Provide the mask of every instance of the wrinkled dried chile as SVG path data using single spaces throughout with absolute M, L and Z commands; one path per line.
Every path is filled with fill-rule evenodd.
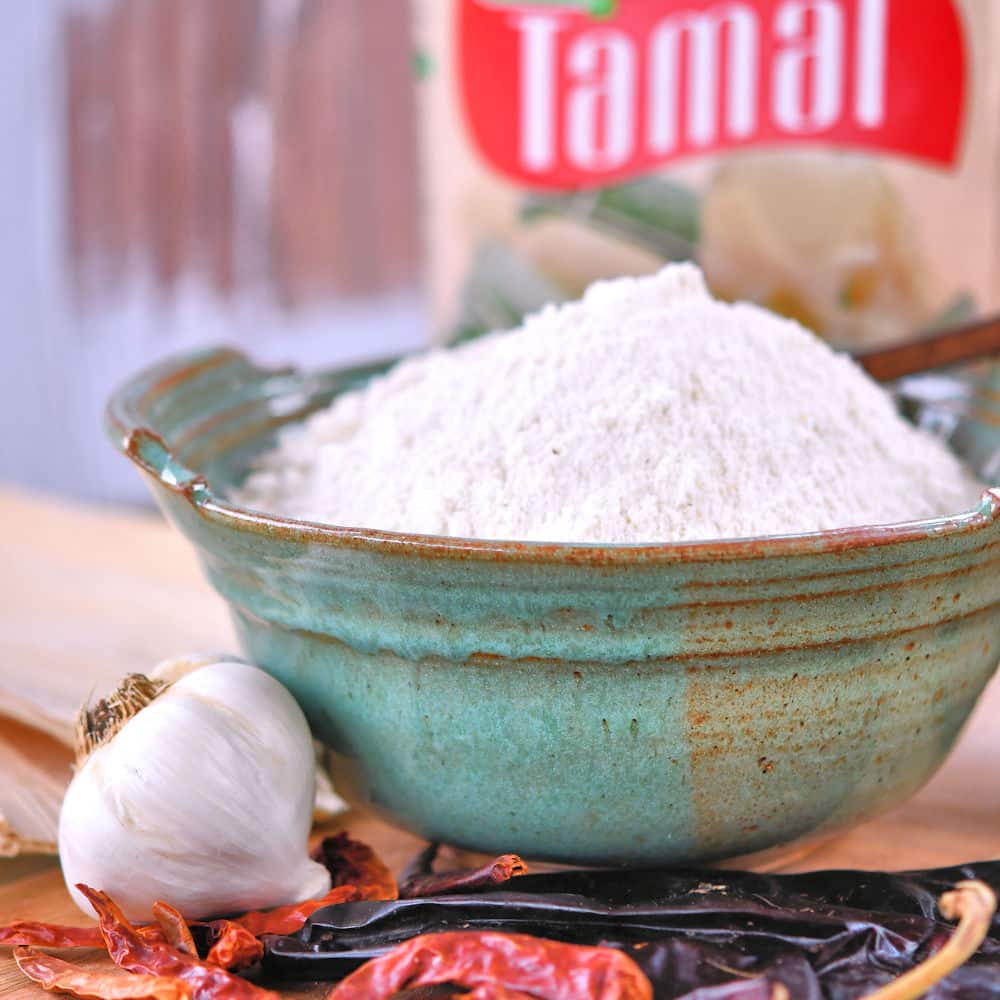
M 198 950 L 187 922 L 179 911 L 163 901 L 156 901 L 152 907 L 153 915 L 163 932 L 166 943 L 177 950 L 198 959 Z
M 273 974 L 337 980 L 365 961 L 418 934 L 463 929 L 524 933 L 571 943 L 610 945 L 628 953 L 653 982 L 657 1000 L 676 1000 L 700 988 L 699 999 L 768 996 L 770 983 L 782 983 L 796 1000 L 852 1000 L 887 983 L 920 962 L 949 938 L 955 929 L 937 913 L 937 898 L 959 880 L 978 878 L 1000 891 L 1000 861 L 932 871 L 896 874 L 837 871 L 781 876 L 713 871 L 571 871 L 523 877 L 495 889 L 430 898 L 344 904 L 317 912 L 298 936 L 270 939 L 265 952 L 265 969 Z M 1000 920 L 994 919 L 989 936 L 974 957 L 926 995 L 931 1000 L 985 1000 L 1000 996 Z
M 125 975 L 116 970 L 111 973 L 80 968 L 60 958 L 40 952 L 30 947 L 21 946 L 15 949 L 14 958 L 21 971 L 31 980 L 49 991 L 88 999 L 115 1000 L 192 1000 L 192 989 L 180 979 L 141 975 Z
M 165 941 L 148 942 L 124 916 L 118 906 L 104 893 L 81 884 L 76 886 L 92 905 L 99 918 L 101 932 L 113 963 L 127 971 L 147 976 L 164 977 L 185 983 L 190 989 L 192 1000 L 279 1000 L 276 994 L 264 990 L 217 966 L 209 964 L 176 948 Z
M 348 885 L 359 889 L 365 899 L 395 899 L 398 893 L 397 882 L 391 871 L 374 850 L 365 843 L 352 839 L 345 831 L 336 835 L 324 838 L 312 854 L 313 859 L 323 864 L 330 871 L 333 889 Z
M 29 921 L 19 921 L 0 927 L 0 947 L 8 946 L 12 947 L 23 946 L 57 948 L 104 948 L 104 942 L 99 927 L 78 927 Z M 164 941 L 163 932 L 159 925 L 146 925 L 137 928 L 137 932 L 149 941 Z
M 438 873 L 433 870 L 433 863 L 438 852 L 438 844 L 432 842 L 399 877 L 398 898 L 414 898 L 435 896 L 452 893 L 476 891 L 482 888 L 499 885 L 513 878 L 527 874 L 528 868 L 521 858 L 514 854 L 501 855 L 481 867 Z
M 260 940 L 239 924 L 228 920 L 218 920 L 208 925 L 210 933 L 210 944 L 207 950 L 206 961 L 231 971 L 239 971 L 253 967 L 259 963 L 263 955 L 263 946 Z
M 462 930 L 422 935 L 408 941 L 352 973 L 333 990 L 328 1000 L 390 1000 L 402 990 L 415 986 L 454 983 L 487 1000 L 513 1000 L 524 997 L 543 997 L 552 1000 L 653 1000 L 650 983 L 632 959 L 619 950 L 575 945 L 523 935 Z

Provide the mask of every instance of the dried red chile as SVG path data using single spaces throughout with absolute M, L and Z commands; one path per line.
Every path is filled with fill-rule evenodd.
M 522 877 L 498 888 L 430 898 L 348 903 L 318 911 L 299 935 L 268 940 L 264 970 L 279 975 L 338 980 L 362 962 L 420 934 L 461 929 L 525 933 L 570 943 L 613 946 L 628 953 L 653 982 L 656 1000 L 677 1000 L 700 988 L 699 1000 L 749 1000 L 769 996 L 772 984 L 781 983 L 796 1000 L 852 1000 L 887 983 L 929 956 L 955 930 L 937 911 L 937 898 L 957 881 L 975 877 L 1000 890 L 1000 861 L 939 870 L 895 875 L 845 871 L 776 876 L 711 871 L 573 871 Z M 989 936 L 974 957 L 926 995 L 931 1000 L 979 1000 L 1000 996 L 1000 920 L 994 919 Z
M 652 1000 L 651 984 L 632 959 L 619 950 L 575 945 L 529 936 L 482 931 L 461 930 L 417 936 L 352 973 L 334 989 L 327 1000 L 390 1000 L 404 990 L 419 986 L 454 982 L 482 1000 L 519 1000 L 523 997 L 551 1000 Z
M 48 991 L 93 1000 L 193 1000 L 191 988 L 184 981 L 174 978 L 139 975 L 122 975 L 116 970 L 110 973 L 102 970 L 84 969 L 55 956 L 49 955 L 30 947 L 20 946 L 14 949 L 14 958 L 19 968 L 28 978 Z
M 115 964 L 129 972 L 172 979 L 185 983 L 190 989 L 192 1000 L 279 1000 L 276 994 L 262 989 L 219 967 L 200 960 L 164 941 L 150 941 L 142 936 L 124 916 L 118 906 L 103 892 L 78 883 L 77 887 L 92 905 L 99 918 L 101 932 L 110 957 Z
M 481 867 L 440 873 L 433 872 L 433 863 L 438 851 L 438 845 L 432 842 L 400 876 L 398 894 L 399 898 L 413 898 L 435 896 L 458 892 L 469 892 L 502 884 L 513 878 L 527 874 L 528 868 L 521 858 L 514 854 L 501 855 Z

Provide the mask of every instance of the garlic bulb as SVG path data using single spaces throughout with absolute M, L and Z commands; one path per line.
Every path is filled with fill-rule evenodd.
M 132 674 L 114 696 L 81 714 L 81 737 L 86 756 L 68 788 L 59 819 L 59 851 L 65 882 L 78 905 L 90 915 L 92 909 L 74 887 L 79 881 L 108 892 L 134 921 L 150 920 L 152 902 L 162 898 L 191 919 L 278 905 L 320 896 L 330 888 L 329 873 L 306 854 L 315 790 L 313 745 L 307 723 L 295 700 L 279 682 L 257 668 L 240 662 L 216 661 L 185 674 L 172 683 Z

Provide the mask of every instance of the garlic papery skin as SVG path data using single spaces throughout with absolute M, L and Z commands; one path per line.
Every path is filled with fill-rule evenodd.
M 107 892 L 133 921 L 151 921 L 153 901 L 164 900 L 192 919 L 269 907 L 322 896 L 331 886 L 327 869 L 308 858 L 307 843 L 312 818 L 315 786 L 313 743 L 305 717 L 287 689 L 260 669 L 243 663 L 221 661 L 199 667 L 166 687 L 87 757 L 70 783 L 59 818 L 59 853 L 67 888 L 84 913 L 93 914 L 90 906 L 74 886 L 81 882 Z

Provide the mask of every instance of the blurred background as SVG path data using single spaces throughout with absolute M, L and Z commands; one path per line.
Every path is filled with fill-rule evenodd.
M 950 152 L 940 163 L 905 150 L 859 149 L 838 130 L 785 145 L 757 135 L 747 148 L 686 149 L 655 164 L 635 161 L 622 177 L 597 173 L 547 187 L 512 170 L 479 132 L 518 144 L 518 87 L 496 88 L 497 73 L 516 64 L 510 3 L 442 0 L 48 0 L 8 4 L 0 46 L 0 127 L 7 143 L 0 164 L 4 319 L 0 396 L 0 481 L 64 499 L 149 503 L 142 481 L 107 442 L 101 428 L 104 403 L 115 386 L 162 357 L 210 345 L 235 345 L 261 364 L 317 368 L 396 355 L 436 340 L 455 340 L 511 325 L 547 302 L 576 297 L 595 278 L 652 272 L 669 260 L 696 259 L 716 295 L 749 299 L 794 317 L 846 350 L 865 350 L 968 320 L 1000 303 L 1000 86 L 992 57 L 1000 26 L 996 5 L 963 0 L 939 72 L 952 88 L 928 84 L 911 52 L 881 40 L 898 61 L 889 117 L 911 144 L 935 136 Z M 1000 366 L 983 366 L 973 386 L 949 382 L 933 397 L 964 413 L 973 392 L 995 405 Z M 618 7 L 614 22 L 641 42 L 649 21 L 678 7 L 672 0 Z M 586 0 L 560 0 L 545 7 L 566 37 L 594 26 Z M 592 121 L 594 141 L 606 135 L 598 100 Z M 418 156 L 418 116 L 427 156 Z
M 425 319 L 418 287 L 417 160 L 409 4 L 393 0 L 47 0 L 6 5 L 0 44 L 0 126 L 9 155 L 0 157 L 5 315 L 0 390 L 0 479 L 34 488 L 99 500 L 147 500 L 143 484 L 100 431 L 102 408 L 111 388 L 138 368 L 176 351 L 227 341 L 263 362 L 312 366 L 398 353 L 424 342 Z

